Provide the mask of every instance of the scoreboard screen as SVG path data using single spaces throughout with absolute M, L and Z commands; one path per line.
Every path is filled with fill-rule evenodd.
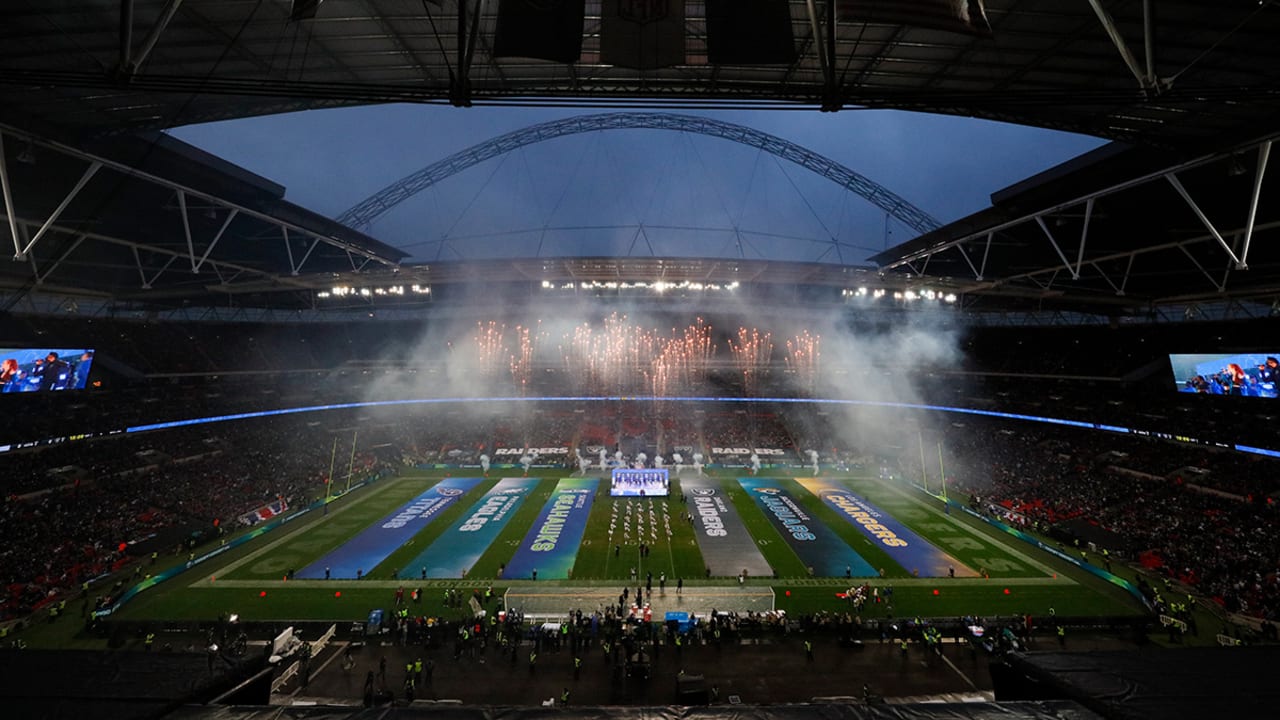
M 1267 352 L 1241 352 L 1229 354 L 1189 354 L 1169 355 L 1176 388 L 1179 392 L 1218 395 L 1232 395 L 1244 397 L 1275 398 L 1280 397 L 1280 352 L 1273 351 Z
M 612 470 L 610 496 L 657 496 L 664 497 L 669 494 L 669 473 L 667 469 L 646 469 L 616 468 Z
M 73 390 L 83 390 L 87 385 L 94 354 L 93 349 L 77 348 L 24 348 L 0 347 L 0 393 L 18 393 Z

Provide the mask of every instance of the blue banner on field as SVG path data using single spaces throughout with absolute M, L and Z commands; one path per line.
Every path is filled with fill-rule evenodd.
M 860 498 L 838 481 L 822 478 L 799 478 L 795 481 L 819 498 L 880 547 L 905 570 L 923 577 L 947 577 L 953 569 L 956 577 L 976 577 L 978 573 L 964 565 L 864 499 Z
M 539 483 L 538 478 L 504 478 L 496 484 L 460 519 L 420 554 L 407 564 L 404 572 L 434 578 L 463 578 L 493 541 L 518 508 Z
M 574 565 L 598 484 L 598 478 L 567 478 L 559 481 L 536 521 L 507 566 L 504 577 L 511 579 L 532 578 L 535 570 L 539 579 L 566 579 Z
M 760 478 L 740 478 L 739 483 L 757 503 L 782 537 L 806 566 L 810 568 L 815 576 L 841 576 L 870 577 L 878 575 L 877 571 L 839 537 L 817 519 L 810 516 L 783 486 L 788 480 Z
M 353 579 L 371 570 L 426 526 L 450 505 L 481 482 L 482 478 L 446 478 L 351 539 L 296 573 L 296 578 L 321 579 L 326 577 L 326 570 L 333 579 Z

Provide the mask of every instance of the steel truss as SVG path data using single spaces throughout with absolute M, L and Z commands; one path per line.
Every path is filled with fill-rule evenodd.
M 277 272 L 218 259 L 212 254 L 236 220 L 250 219 L 275 229 L 284 245 L 292 277 L 299 275 L 315 249 L 322 244 L 339 249 L 349 257 L 352 270 L 359 271 L 371 262 L 394 268 L 399 264 L 397 258 L 383 256 L 345 240 L 320 233 L 247 206 L 70 146 L 37 137 L 0 124 L 0 189 L 3 195 L 4 226 L 9 230 L 14 248 L 13 260 L 30 264 L 36 286 L 43 285 L 57 268 L 87 240 L 130 248 L 138 270 L 141 289 L 147 290 L 180 259 L 193 276 L 211 269 L 218 279 L 216 286 L 225 286 L 233 279 L 243 276 L 280 280 Z M 171 190 L 176 198 L 185 244 L 185 252 L 156 245 L 60 225 L 59 218 L 81 192 L 104 169 Z M 13 202 L 11 180 L 4 152 L 5 139 L 13 139 L 85 162 L 85 170 L 48 217 L 37 219 L 24 217 Z M 194 238 L 190 220 L 193 200 L 199 203 L 199 210 L 225 216 L 217 232 L 206 240 Z M 55 233 L 73 238 L 72 244 L 44 268 L 40 268 L 32 251 L 44 240 Z M 163 259 L 163 265 L 157 268 L 144 263 L 140 251 Z M 306 251 L 295 258 L 291 240 L 306 238 Z
M 1257 211 L 1273 140 L 1267 139 L 1247 147 L 1203 156 L 1094 191 L 934 245 L 908 253 L 879 267 L 881 273 L 904 269 L 918 275 L 925 275 L 931 258 L 952 252 L 959 253 L 971 273 L 972 283 L 957 288 L 958 293 L 979 293 L 1002 288 L 1011 290 L 1021 285 L 1039 292 L 1050 292 L 1063 277 L 1078 281 L 1086 268 L 1101 278 L 1117 298 L 1123 298 L 1136 260 L 1144 255 L 1172 252 L 1183 254 L 1204 277 L 1212 292 L 1192 291 L 1182 295 L 1161 298 L 1159 302 L 1190 303 L 1231 294 L 1228 283 L 1232 270 L 1247 270 L 1251 241 L 1255 231 L 1280 228 L 1280 220 L 1257 224 Z M 1161 180 L 1166 181 L 1204 227 L 1204 234 L 1090 257 L 1087 252 L 1090 224 L 1094 215 L 1096 201 L 1136 187 Z M 1247 207 L 1247 214 L 1240 226 L 1225 230 L 1219 228 L 1211 221 L 1179 178 L 1179 174 L 1231 158 L 1249 150 L 1257 151 L 1257 161 Z M 1059 262 L 1042 267 L 999 277 L 990 277 L 987 272 L 993 241 L 1003 233 L 1031 223 L 1037 225 Z M 1065 238 L 1055 232 L 1045 220 L 1072 209 L 1081 212 L 1083 222 L 1074 259 L 1064 250 Z M 1215 244 L 1221 251 L 1225 264 L 1219 277 L 1188 249 L 1206 243 Z M 1107 274 L 1100 265 L 1117 261 L 1127 261 L 1123 275 Z M 1242 288 L 1239 295 L 1269 295 L 1280 289 Z M 975 262 L 973 248 L 975 244 L 982 247 L 981 257 Z
M 905 199 L 844 165 L 782 138 L 744 126 L 703 117 L 661 113 L 609 113 L 579 116 L 529 126 L 472 146 L 429 165 L 389 185 L 349 209 L 337 218 L 342 224 L 366 230 L 381 216 L 396 206 L 444 179 L 478 164 L 525 146 L 569 135 L 605 130 L 650 129 L 689 132 L 723 139 L 759 149 L 811 171 L 860 196 L 919 233 L 927 233 L 939 227 L 938 221 Z

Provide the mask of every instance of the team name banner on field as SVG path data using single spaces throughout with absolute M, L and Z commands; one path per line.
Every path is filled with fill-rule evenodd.
M 359 571 L 367 573 L 426 526 L 448 507 L 480 483 L 483 478 L 446 478 L 351 539 L 295 574 L 300 578 L 318 579 L 324 577 L 327 567 L 333 579 L 356 578 Z
M 847 572 L 853 576 L 868 577 L 878 575 L 877 571 L 840 538 L 821 522 L 809 514 L 786 488 L 792 482 L 787 480 L 762 478 L 740 478 L 739 483 L 758 504 L 766 516 L 805 565 L 811 568 L 816 576 L 844 576 Z
M 505 577 L 511 579 L 529 579 L 536 568 L 539 579 L 567 579 L 574 564 L 599 482 L 598 478 L 566 478 L 559 481 L 536 521 L 507 566 Z
M 539 482 L 537 478 L 504 478 L 497 483 L 470 508 L 469 512 L 456 522 L 405 567 L 405 575 L 420 576 L 424 567 L 429 578 L 461 578 L 474 565 Z
M 910 572 L 918 571 L 921 577 L 945 577 L 953 567 L 957 576 L 976 577 L 977 573 L 927 541 L 835 480 L 814 478 L 799 478 L 795 481 L 818 497 L 890 555 L 902 568 Z
M 751 576 L 766 577 L 772 575 L 772 569 L 760 552 L 759 547 L 746 529 L 734 506 L 729 500 L 719 480 L 708 477 L 680 479 L 680 486 L 688 501 L 689 511 L 694 517 L 695 534 L 706 565 L 714 576 L 733 576 L 745 570 Z

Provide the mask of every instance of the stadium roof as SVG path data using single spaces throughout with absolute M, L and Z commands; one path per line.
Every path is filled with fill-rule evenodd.
M 283 200 L 283 189 L 153 131 L 183 124 L 302 109 L 385 102 L 623 107 L 877 107 L 973 116 L 1074 131 L 1125 141 L 996 195 L 992 207 L 876 257 L 892 285 L 923 274 L 940 286 L 961 288 L 971 308 L 1061 308 L 1122 315 L 1155 305 L 1216 299 L 1265 304 L 1280 289 L 1273 226 L 1280 222 L 1262 178 L 1280 107 L 1280 8 L 1273 2 L 990 0 L 984 6 L 992 33 L 948 31 L 837 15 L 835 3 L 789 2 L 797 59 L 789 65 L 709 64 L 704 2 L 686 2 L 684 65 L 637 71 L 601 63 L 600 1 L 588 0 L 578 62 L 562 63 L 492 56 L 499 4 L 472 1 L 439 3 L 414 0 L 325 0 L 312 20 L 290 22 L 288 0 L 60 0 L 0 6 L 0 138 L 14 206 L 15 261 L 0 269 L 7 308 L 34 289 L 134 302 L 211 304 L 229 302 L 228 288 L 238 285 L 235 302 L 295 306 L 301 293 L 352 274 L 394 273 L 403 253 Z M 414 271 L 464 277 L 471 269 Z M 92 178 L 111 172 L 128 179 L 102 184 Z
M 789 65 L 713 65 L 708 63 L 705 2 L 686 2 L 684 64 L 662 69 L 632 70 L 601 63 L 601 1 L 588 0 L 578 62 L 564 63 L 492 56 L 499 3 L 472 0 L 325 0 L 311 20 L 290 23 L 288 0 L 138 0 L 114 3 L 85 0 L 6 3 L 0 13 L 0 118 L 33 130 L 78 135 L 164 127 L 268 113 L 344 105 L 393 102 L 548 104 L 582 106 L 729 103 L 736 106 L 787 103 L 826 107 L 882 107 L 974 116 L 1173 147 L 1191 147 L 1249 140 L 1273 131 L 1279 95 L 1280 13 L 1271 2 L 1136 1 L 986 0 L 991 37 L 882 22 L 828 21 L 827 3 L 789 2 L 798 58 Z M 915 0 L 915 6 L 952 4 Z M 460 24 L 460 6 L 470 15 Z
M 1157 306 L 1180 305 L 1194 315 L 1196 304 L 1230 301 L 1245 315 L 1274 315 L 1280 295 L 1280 206 L 1275 189 L 1263 183 L 1271 145 L 1267 142 L 1247 149 L 1229 150 L 1175 163 L 1167 153 L 1140 147 L 1108 145 L 994 194 L 991 207 L 871 257 L 882 271 L 943 279 L 974 306 L 1009 307 L 1011 298 L 1020 298 L 1022 307 L 1074 309 L 1118 315 L 1146 312 Z

